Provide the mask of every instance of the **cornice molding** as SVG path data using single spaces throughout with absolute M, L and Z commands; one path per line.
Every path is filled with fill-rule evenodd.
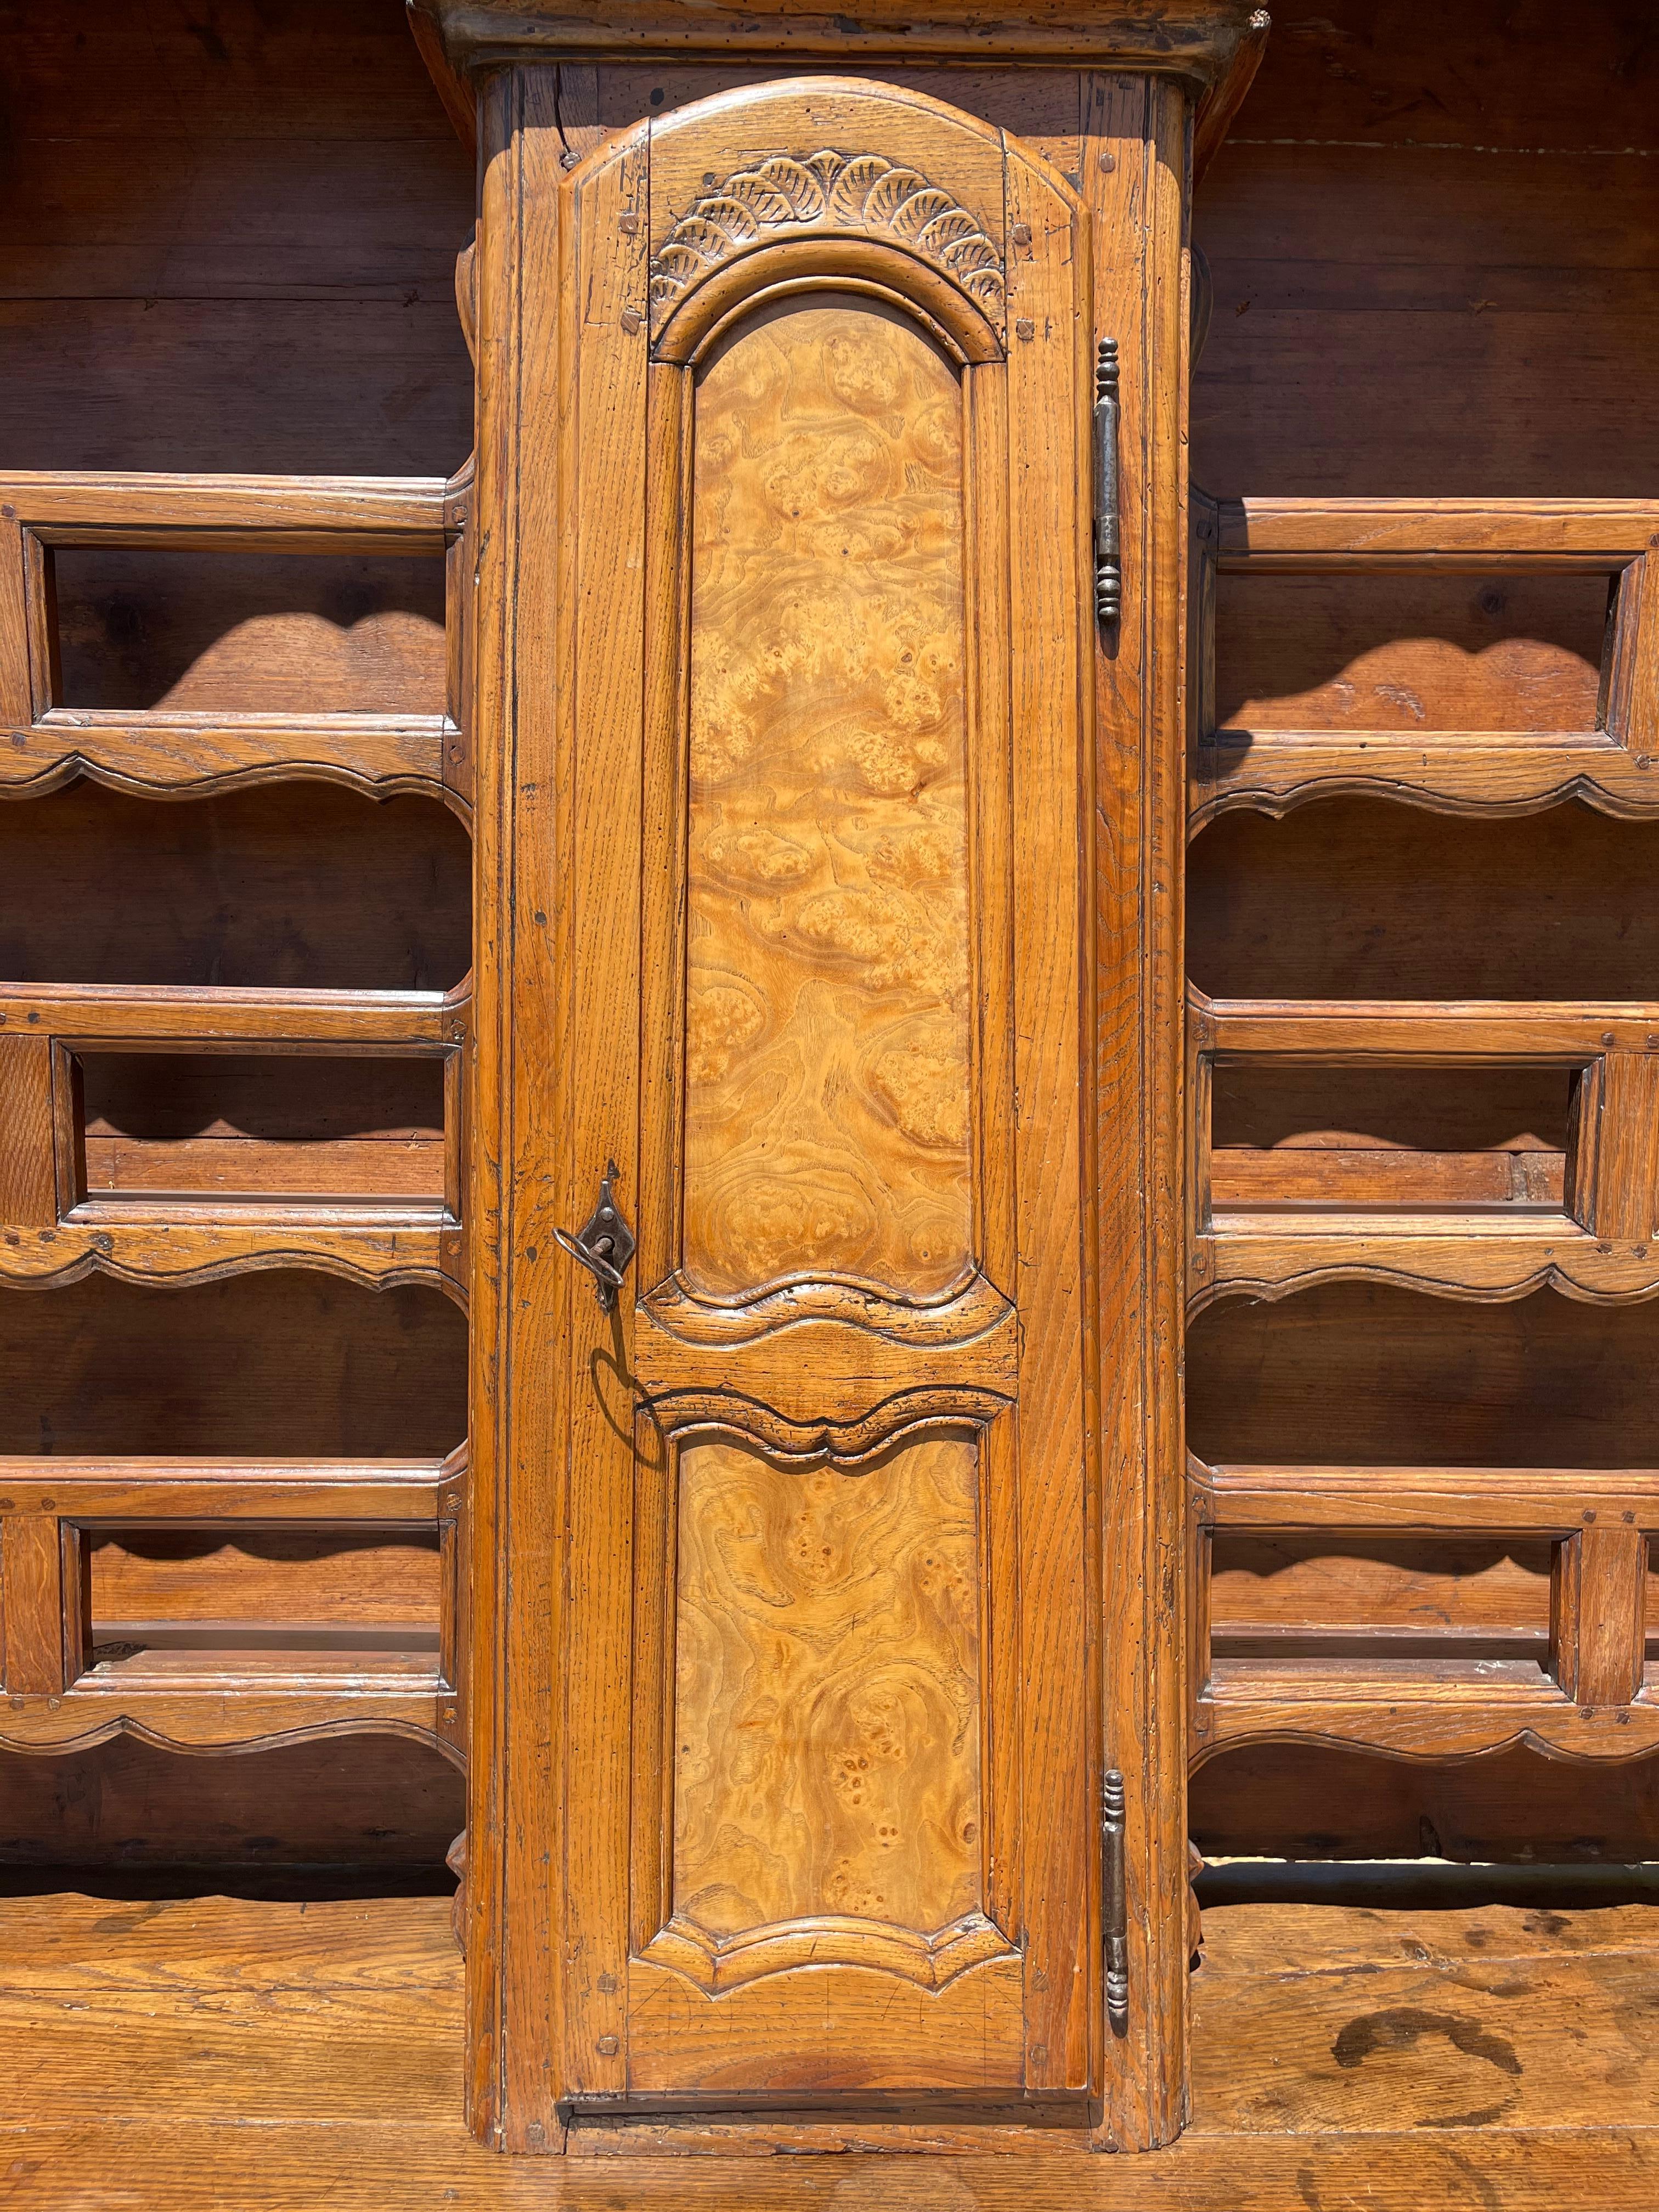
M 421 0 L 420 12 L 437 26 L 450 66 L 464 72 L 521 61 L 676 58 L 793 63 L 854 59 L 903 64 L 1038 62 L 1173 75 L 1206 92 L 1224 78 L 1261 15 L 1246 0 L 1139 0 L 1139 4 L 1090 5 L 1088 0 L 1019 0 L 993 10 L 974 0 L 925 0 L 920 8 L 893 0 L 866 0 L 854 12 L 830 11 L 779 0 L 718 0 L 695 8 L 680 0 Z

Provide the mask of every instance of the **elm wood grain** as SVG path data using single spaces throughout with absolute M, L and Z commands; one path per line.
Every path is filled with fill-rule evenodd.
M 1570 738 L 1540 713 L 1510 735 L 1501 734 L 1519 708 L 1492 715 L 1476 699 L 1465 703 L 1463 735 L 1418 745 L 1387 729 L 1401 715 L 1391 708 L 1340 739 L 1273 710 L 1275 727 L 1213 732 L 1213 709 L 1206 704 L 1198 721 L 1191 799 L 1194 831 L 1227 807 L 1249 805 L 1276 815 L 1311 798 L 1374 789 L 1455 811 L 1514 812 L 1574 796 L 1616 815 L 1641 815 L 1650 805 L 1649 741 L 1655 729 L 1653 609 L 1642 618 L 1644 553 L 1659 519 L 1652 507 L 1620 512 L 1613 503 L 1291 501 L 1212 502 L 1198 568 L 1211 580 L 1215 562 L 1239 575 L 1291 573 L 1304 593 L 1330 590 L 1334 578 L 1366 576 L 1374 592 L 1385 574 L 1395 593 L 1405 579 L 1488 574 L 1485 594 L 1538 589 L 1540 570 L 1563 582 L 1563 568 L 1587 560 L 1601 571 L 1620 570 L 1616 620 L 1602 675 L 1606 737 Z M 1201 657 L 1212 650 L 1212 617 L 1195 645 Z M 1579 657 L 1600 659 L 1584 635 Z M 1410 684 L 1389 687 L 1407 695 L 1419 696 Z
M 437 1668 L 428 1654 L 413 1674 L 394 1666 L 378 1673 L 362 1653 L 353 1654 L 345 1666 L 308 1665 L 307 1650 L 282 1657 L 276 1668 L 261 1669 L 257 1659 L 231 1650 L 216 1664 L 211 1656 L 176 1687 L 154 1671 L 127 1677 L 127 1662 L 94 1668 L 59 1694 L 8 1694 L 0 1708 L 0 1751 L 53 1754 L 85 1751 L 125 1733 L 175 1753 L 220 1754 L 258 1751 L 352 1733 L 385 1733 L 430 1741 L 459 1764 L 461 1757 L 451 1746 L 457 1720 L 454 1691 L 435 1684 Z
M 1364 796 L 1396 799 L 1460 815 L 1522 814 L 1572 800 L 1627 819 L 1650 818 L 1659 785 L 1651 773 L 1655 753 L 1633 754 L 1613 738 L 1577 739 L 1534 733 L 1522 742 L 1502 733 L 1421 742 L 1385 735 L 1279 732 L 1237 743 L 1222 736 L 1194 744 L 1190 822 L 1194 835 L 1225 810 L 1245 807 L 1275 817 L 1307 801 Z
M 1509 2203 L 1510 2182 L 1487 2158 L 1499 2130 L 1559 2126 L 1563 2118 L 1642 2095 L 1652 2066 L 1638 1996 L 1650 1962 L 1651 1906 L 1547 1912 L 1493 1903 L 1461 1910 L 1376 1912 L 1359 1906 L 1274 1904 L 1206 1911 L 1206 1963 L 1195 1983 L 1194 2091 L 1200 2141 L 1263 2134 L 1322 2137 L 1384 2125 L 1456 2130 L 1462 2174 L 1446 2193 L 1425 2201 Z M 1598 2202 L 1593 2184 L 1587 2194 L 1564 2176 L 1561 2203 Z
M 1059 67 L 1037 70 L 990 65 L 925 67 L 860 63 L 851 56 L 837 58 L 837 74 L 913 89 L 981 118 L 1024 141 L 1073 179 L 1081 174 L 1081 73 Z M 561 114 L 567 137 L 574 150 L 586 154 L 608 130 L 627 127 L 644 115 L 665 114 L 691 101 L 788 76 L 817 74 L 811 62 L 684 61 L 666 58 L 647 64 L 605 61 L 588 70 L 568 66 L 562 78 Z M 593 79 L 592 106 L 572 99 L 572 85 Z
M 1002 61 L 1110 63 L 1126 71 L 1155 70 L 1206 88 L 1224 76 L 1252 21 L 1239 0 L 1174 0 L 1155 14 L 1135 7 L 1107 15 L 1072 5 L 1016 8 L 989 23 L 957 0 L 936 0 L 927 14 L 906 13 L 890 0 L 874 0 L 857 19 L 776 0 L 762 8 L 725 4 L 691 21 L 663 0 L 637 0 L 623 16 L 582 0 L 556 13 L 503 0 L 424 0 L 441 26 L 447 58 L 463 73 L 496 63 L 616 56 L 631 51 L 672 56 L 706 53 L 724 60 L 747 50 L 780 62 L 838 58 L 913 62 L 920 56 L 957 62 L 982 56 Z
M 10 472 L 0 477 L 0 496 L 27 532 L 49 546 L 288 553 L 443 554 L 449 538 L 445 513 L 446 480 L 441 477 L 257 474 L 61 469 Z
M 1316 1656 L 1387 1656 L 1384 1646 L 1403 1656 L 1431 1644 L 1445 1656 L 1458 1656 L 1457 1645 L 1480 1645 L 1492 1656 L 1542 1656 L 1550 1640 L 1553 1548 L 1547 1539 L 1526 1540 L 1481 1531 L 1456 1537 L 1379 1534 L 1373 1530 L 1306 1533 L 1296 1527 L 1243 1533 L 1224 1522 L 1212 1533 L 1208 1600 L 1212 1650 L 1218 1657 Z M 1629 1703 L 1633 1689 L 1615 1702 Z
M 1654 480 L 1650 428 L 1636 405 L 1650 313 L 1644 272 L 1650 264 L 1650 82 L 1621 8 L 1594 3 L 1558 26 L 1478 6 L 1398 37 L 1366 0 L 1341 0 L 1321 17 L 1274 36 L 1245 115 L 1197 199 L 1195 233 L 1218 272 L 1223 312 L 1195 410 L 1200 473 L 1218 485 L 1292 491 L 1488 491 L 1524 496 L 1628 489 Z
M 1277 1209 L 1214 1212 L 1194 1243 L 1189 1274 L 1189 1304 L 1194 1312 L 1218 1297 L 1247 1295 L 1272 1298 L 1346 1276 L 1404 1285 L 1444 1297 L 1510 1298 L 1552 1285 L 1573 1296 L 1610 1302 L 1648 1297 L 1659 1287 L 1659 1257 L 1648 1243 L 1611 1243 L 1580 1228 L 1564 1215 L 1514 1208 L 1447 1212 Z
M 24 806 L 0 806 L 0 975 L 13 983 L 428 989 L 459 986 L 470 961 L 468 836 L 453 813 L 434 798 L 392 797 L 380 805 L 330 785 L 273 787 L 161 806 L 85 781 Z M 142 900 L 125 894 L 136 883 L 145 887 Z
M 62 709 L 147 713 L 234 716 L 245 711 L 298 718 L 346 714 L 442 718 L 446 703 L 443 565 L 441 558 L 270 550 L 256 555 L 187 550 L 165 544 L 142 550 L 58 545 L 51 553 L 59 661 L 52 704 Z
M 38 615 L 31 586 L 31 570 L 34 562 L 27 533 L 17 520 L 12 503 L 0 497 L 0 726 L 25 726 L 35 714 L 37 682 L 33 647 Z
M 51 1230 L 0 1229 L 0 1285 L 57 1288 L 98 1271 L 126 1280 L 178 1285 L 213 1282 L 236 1272 L 296 1267 L 313 1268 L 362 1285 L 431 1285 L 461 1297 L 459 1227 L 429 1208 L 401 1208 L 391 1201 L 362 1206 L 169 1200 L 155 1204 L 118 1199 L 77 1206 Z
M 135 1050 L 207 1052 L 244 1045 L 296 1052 L 441 1052 L 465 1042 L 467 994 L 422 990 L 85 984 L 15 982 L 0 985 L 0 1030 L 6 1040 L 50 1039 L 94 1052 L 112 1046 Z
M 1621 1521 L 1642 1529 L 1659 1523 L 1659 1474 L 1639 1469 L 1313 1465 L 1302 1466 L 1207 1465 L 1194 1458 L 1188 1462 L 1192 1501 L 1200 1525 L 1214 1528 L 1310 1530 L 1392 1529 L 1420 1532 L 1485 1531 L 1568 1536 L 1588 1521 Z
M 979 1911 L 981 1697 L 977 1573 L 979 1455 L 970 1437 L 921 1437 L 858 1468 L 795 1474 L 721 1438 L 687 1444 L 680 1458 L 675 1708 L 674 1911 L 668 1930 L 675 1960 L 709 1993 L 760 1972 L 768 1934 L 805 1922 L 799 1937 L 816 1965 L 833 1963 L 840 1923 L 881 1923 L 918 1937 L 914 1955 L 890 1944 L 893 1972 L 936 1986 L 938 1938 Z M 646 1955 L 671 1955 L 659 1938 Z
M 261 1524 L 298 1521 L 437 1523 L 442 1485 L 465 1469 L 464 1449 L 443 1460 L 382 1461 L 297 1456 L 266 1460 L 128 1455 L 88 1457 L 0 1454 L 0 1484 L 7 1498 L 0 1511 L 56 1512 L 63 1518 L 96 1521 L 244 1519 Z
M 1575 803 L 1501 822 L 1450 818 L 1366 799 L 1330 799 L 1304 805 L 1276 823 L 1244 812 L 1222 816 L 1194 842 L 1188 861 L 1188 971 L 1195 985 L 1218 997 L 1386 1000 L 1649 1000 L 1659 969 L 1659 922 L 1648 894 L 1655 832 L 1650 822 L 1621 822 Z
M 968 869 L 962 463 L 963 397 L 954 367 L 909 320 L 831 296 L 749 321 L 702 368 L 696 383 L 691 590 L 688 1040 L 685 1183 L 687 1274 L 705 1292 L 751 1294 L 791 1273 L 842 1275 L 925 1300 L 953 1288 L 970 1262 Z M 849 532 L 864 557 L 847 562 Z
M 292 778 L 337 783 L 369 796 L 430 793 L 447 781 L 443 765 L 459 733 L 448 716 L 355 714 L 305 716 L 255 713 L 154 714 L 137 718 L 116 711 L 52 708 L 26 728 L 11 732 L 0 788 L 4 797 L 40 797 L 82 777 L 143 797 L 198 798 L 210 789 L 230 790 Z
M 1176 2202 L 1184 2212 L 1279 2212 L 1311 2189 L 1329 2206 L 1347 2198 L 1380 2212 L 1413 2212 L 1427 2203 L 1482 2210 L 1500 2186 L 1504 2212 L 1556 2212 L 1579 2191 L 1606 2212 L 1645 2212 L 1659 2169 L 1659 2145 L 1648 2130 L 1609 2123 L 1444 2138 L 1425 2133 L 1216 2137 L 1105 2173 L 1094 2163 L 999 2158 L 930 2131 L 921 2147 L 936 2151 L 928 2168 L 842 2130 L 836 2146 L 866 2153 L 835 2185 L 857 2212 L 878 2212 L 930 2191 L 938 2202 L 996 2212 L 1111 2205 L 1129 2211 Z M 43 2123 L 18 2135 L 18 2212 L 50 2212 L 64 2188 L 148 2190 L 160 2175 L 183 2212 L 205 2211 L 225 2190 L 250 2212 L 309 2212 L 323 2186 L 337 2212 L 416 2212 L 446 2191 L 472 2212 L 533 2207 L 601 2212 L 615 2203 L 617 2175 L 608 2163 L 576 2162 L 568 2172 L 531 2168 L 453 2141 L 441 2128 L 349 2120 L 321 2125 L 281 2118 L 238 2131 L 204 2120 Z M 672 2139 L 626 2168 L 629 2203 L 641 2207 L 727 2207 L 738 2195 L 755 2212 L 801 2212 L 821 2203 L 827 2182 L 808 2158 L 677 2157 Z
M 15 1706 L 31 1695 L 56 1701 L 66 1686 L 64 1620 L 64 1589 L 76 1571 L 74 1536 L 63 1537 L 56 1514 L 21 1511 L 0 1515 L 0 1628 L 3 1637 L 3 1682 L 8 1702 Z
M 1218 1304 L 1195 1321 L 1188 1338 L 1188 1424 L 1192 1450 L 1208 1463 L 1292 1467 L 1296 1462 L 1395 1468 L 1623 1469 L 1659 1467 L 1659 1431 L 1646 1382 L 1659 1304 L 1598 1308 L 1546 1291 L 1516 1301 L 1468 1305 L 1390 1286 L 1351 1283 L 1324 1285 L 1281 1303 Z
M 447 284 L 454 247 L 471 217 L 472 176 L 397 9 L 365 0 L 271 17 L 241 0 L 220 7 L 206 43 L 177 9 L 140 27 L 111 0 L 87 0 L 70 14 L 29 25 L 9 70 L 20 152 L 0 281 L 8 293 L 17 374 L 7 387 L 4 449 L 13 460 L 61 465 L 431 470 L 464 452 L 471 410 L 467 366 Z
M 432 1881 L 465 1808 L 465 1778 L 432 1739 L 373 1732 L 311 1740 L 283 1748 L 205 1760 L 166 1750 L 131 1735 L 113 1736 L 88 1750 L 56 1753 L 49 1758 L 17 1751 L 0 1754 L 5 1808 L 0 1859 L 10 1881 L 40 1880 L 29 1869 L 78 1867 L 88 1891 L 127 1875 L 177 1886 L 184 1869 L 198 1869 L 198 1887 L 246 1883 L 253 1871 L 334 1868 L 337 1880 L 389 1883 L 413 1878 Z M 273 1824 L 272 1808 L 283 1808 L 281 1825 Z
M 1650 1240 L 1659 1227 L 1659 1058 L 1646 1052 L 1615 1051 L 1606 1054 L 1589 1071 L 1588 1088 L 1583 1097 L 1577 1133 L 1581 1216 L 1603 1240 Z
M 993 2209 L 1178 2203 L 1191 2212 L 1275 2212 L 1315 2191 L 1326 2204 L 1366 2198 L 1385 2212 L 1487 2201 L 1495 2188 L 1520 2212 L 1583 2201 L 1636 2210 L 1650 2201 L 1657 2160 L 1649 2131 L 1628 2124 L 1626 2075 L 1642 2069 L 1636 1970 L 1651 1962 L 1650 1909 L 1316 1907 L 1278 1904 L 1212 1906 L 1199 2001 L 1198 2105 L 1193 2132 L 1171 2151 L 1106 2166 L 1075 2149 L 1031 2160 L 975 2152 L 968 2130 L 912 2125 L 904 2148 L 933 2152 L 926 2167 L 878 2130 L 817 2130 L 827 2149 L 863 2148 L 859 2160 L 743 2156 L 738 2143 L 690 2141 L 688 2159 L 668 2129 L 624 2170 L 630 2205 L 750 2204 L 773 2212 L 836 2200 L 872 2208 L 930 2194 Z M 443 1897 L 291 1902 L 217 1898 L 133 1902 L 61 1895 L 8 1900 L 3 1929 L 21 1973 L 9 2027 L 17 2038 L 9 2183 L 20 2205 L 55 2206 L 78 2186 L 206 2207 L 230 2196 L 253 2212 L 300 2212 L 325 2188 L 337 2205 L 412 2211 L 447 2189 L 469 2206 L 565 2203 L 597 2212 L 617 2199 L 617 2168 L 584 2158 L 553 2168 L 493 2157 L 453 2127 L 460 1978 Z M 1382 2022 L 1352 2067 L 1332 2054 L 1380 1974 L 1401 2008 L 1474 2023 L 1467 2045 L 1495 2035 L 1524 2067 L 1516 2077 L 1433 2025 Z M 157 2120 L 138 2107 L 144 2080 L 177 2084 L 188 2114 L 212 2096 L 256 2125 L 228 2126 L 218 2116 Z M 108 2042 L 131 2031 L 146 2073 L 107 2095 Z M 1467 2118 L 1461 2131 L 1347 2132 L 1341 2120 L 1394 2121 Z M 1484 2075 L 1505 2110 L 1479 2122 L 1471 2084 Z M 1562 2066 L 1559 2041 L 1568 2020 L 1593 2031 Z M 1293 1989 L 1298 2027 L 1288 2039 L 1274 2021 Z M 318 2044 L 331 2034 L 349 2056 L 325 2068 Z M 405 2092 L 394 2112 L 386 2087 L 395 2077 Z M 1547 2094 L 1548 2122 L 1528 2124 Z M 313 2101 L 295 2113 L 293 2088 Z

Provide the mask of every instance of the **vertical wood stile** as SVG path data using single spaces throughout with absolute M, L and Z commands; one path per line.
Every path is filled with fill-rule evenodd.
M 1124 612 L 1097 655 L 1098 722 L 1097 1136 L 1095 1159 L 1100 1234 L 1102 1431 L 1104 1443 L 1104 1729 L 1106 1760 L 1125 1770 L 1130 1978 L 1128 2034 L 1106 2041 L 1103 2139 L 1128 2148 L 1169 2142 L 1185 2120 L 1187 1963 L 1184 1935 L 1187 1885 L 1182 1364 L 1185 1214 L 1182 906 L 1185 754 L 1181 649 L 1187 620 L 1187 307 L 1184 206 L 1189 132 L 1188 95 L 1176 82 L 1097 73 L 1084 80 L 1083 189 L 1095 217 L 1095 334 L 1119 340 Z

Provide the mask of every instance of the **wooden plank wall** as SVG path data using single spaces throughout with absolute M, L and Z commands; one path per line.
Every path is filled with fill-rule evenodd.
M 67 0 L 0 3 L 0 89 L 6 144 L 0 236 L 0 469 L 270 472 L 445 478 L 462 467 L 472 439 L 471 372 L 454 304 L 454 260 L 473 226 L 473 174 L 409 35 L 402 0 Z M 287 952 L 317 981 L 378 981 L 408 954 L 403 907 L 447 985 L 466 966 L 466 836 L 435 800 L 373 801 L 312 782 L 168 806 L 82 784 L 0 809 L 0 966 L 63 981 L 88 963 L 125 983 L 147 957 L 160 981 L 225 981 L 173 971 L 204 954 L 224 867 L 258 849 L 270 882 L 245 896 L 310 918 Z M 267 1273 L 204 1291 L 143 1292 L 98 1283 L 0 1303 L 0 1354 L 14 1451 L 72 1451 L 95 1402 L 98 1449 L 394 1450 L 461 1440 L 465 1328 L 439 1292 L 361 1293 L 317 1275 Z M 78 706 L 197 711 L 261 701 L 294 710 L 442 707 L 442 560 L 94 552 L 62 560 L 58 586 L 65 680 Z M 463 1818 L 461 1778 L 430 1744 L 368 1736 L 225 1759 L 184 1757 L 125 1739 L 67 1756 L 0 1759 L 0 1863 L 441 1865 Z M 213 1346 L 252 1389 L 230 1399 L 199 1389 Z M 44 883 L 76 885 L 50 943 L 38 931 Z M 283 1438 L 299 1359 L 308 1366 L 307 1437 Z M 410 1393 L 437 1377 L 442 1411 L 410 1421 Z M 149 908 L 113 892 L 154 878 Z M 47 1369 L 72 1386 L 40 1392 Z
M 1652 370 L 1659 338 L 1659 55 L 1651 9 L 1630 0 L 1591 0 L 1568 11 L 1492 0 L 1431 10 L 1377 0 L 1334 0 L 1316 15 L 1279 9 L 1258 81 L 1197 192 L 1194 230 L 1214 281 L 1211 332 L 1194 378 L 1193 479 L 1215 497 L 1646 499 L 1659 494 L 1659 428 Z M 1599 963 L 1654 994 L 1646 946 L 1656 833 L 1571 807 L 1493 823 L 1345 801 L 1272 821 L 1236 813 L 1202 834 L 1194 849 L 1194 952 L 1252 970 L 1247 990 L 1273 991 L 1256 960 L 1314 966 L 1416 958 L 1420 975 L 1378 985 L 1382 995 L 1528 989 L 1573 997 Z M 1644 1389 L 1606 1389 L 1608 1376 L 1650 1368 L 1653 1307 L 1590 1310 L 1541 1293 L 1516 1307 L 1469 1306 L 1353 1286 L 1303 1293 L 1278 1305 L 1214 1307 L 1194 1324 L 1188 1366 L 1194 1449 L 1218 1423 L 1270 1457 L 1300 1419 L 1313 1435 L 1292 1456 L 1340 1458 L 1336 1431 L 1358 1419 L 1379 1459 L 1426 1462 L 1473 1423 L 1528 1464 L 1520 1433 L 1577 1438 L 1579 1466 L 1652 1465 Z M 1359 1751 L 1268 1744 L 1224 1753 L 1195 1776 L 1192 1827 L 1207 1852 L 1562 1859 L 1649 1857 L 1659 1850 L 1659 1766 L 1652 1758 L 1589 1771 L 1517 1748 L 1459 1767 L 1389 1759 Z M 1267 611 L 1331 647 L 1311 684 L 1389 635 L 1452 636 L 1468 683 L 1513 686 L 1521 662 L 1480 650 L 1510 632 L 1553 647 L 1526 648 L 1528 720 L 1580 727 L 1584 702 L 1540 704 L 1539 684 L 1595 672 L 1595 607 L 1583 622 L 1558 577 L 1534 605 L 1509 599 L 1499 627 L 1453 631 L 1425 599 L 1377 638 L 1342 635 L 1338 597 L 1313 578 Z M 1285 641 L 1238 617 L 1218 681 L 1243 699 Z M 1523 884 L 1587 926 L 1573 981 L 1560 981 L 1574 948 L 1541 909 L 1501 914 Z M 1455 845 L 1463 913 L 1433 909 L 1434 854 Z M 1448 702 L 1443 727 L 1504 726 L 1492 700 Z M 1345 1380 L 1292 1382 L 1297 1334 Z M 1626 898 L 1607 879 L 1606 850 L 1618 844 L 1637 865 Z M 1294 902 L 1312 896 L 1310 872 L 1334 892 L 1321 917 Z M 1298 939 L 1273 890 L 1285 891 L 1311 933 Z M 1420 908 L 1386 888 L 1416 872 Z

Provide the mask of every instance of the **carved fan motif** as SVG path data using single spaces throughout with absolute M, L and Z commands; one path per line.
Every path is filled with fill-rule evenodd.
M 946 271 L 994 319 L 1000 319 L 1005 307 L 1004 265 L 996 246 L 975 218 L 917 171 L 876 154 L 848 155 L 826 149 L 803 159 L 780 155 L 730 176 L 697 202 L 675 225 L 652 262 L 650 299 L 659 321 L 689 287 L 734 252 L 775 233 L 798 227 L 889 235 Z

